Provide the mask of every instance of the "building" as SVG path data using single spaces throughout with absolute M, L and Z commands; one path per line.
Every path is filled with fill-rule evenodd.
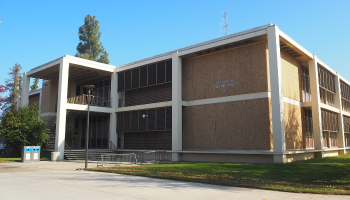
M 92 102 L 91 111 L 90 148 L 109 148 L 117 145 L 120 152 L 131 152 L 147 150 L 165 150 L 171 153 L 172 160 L 198 161 L 282 163 L 312 158 L 345 154 L 350 152 L 350 83 L 319 59 L 283 32 L 275 25 L 270 24 L 176 50 L 120 66 L 114 66 L 95 62 L 67 55 L 37 67 L 23 74 L 23 91 L 21 105 L 27 105 L 29 101 L 29 77 L 44 79 L 41 94 L 41 117 L 56 126 L 52 144 L 53 150 L 53 159 L 64 159 L 65 139 L 66 130 L 76 130 L 70 145 L 76 148 L 85 148 L 86 116 L 86 91 L 83 85 L 92 84 L 97 87 L 91 91 L 95 97 Z

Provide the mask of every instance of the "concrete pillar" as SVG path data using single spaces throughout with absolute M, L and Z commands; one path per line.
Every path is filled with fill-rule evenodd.
M 67 100 L 68 81 L 69 71 L 69 63 L 67 59 L 63 57 L 61 59 L 59 72 L 58 93 L 57 112 L 56 127 L 55 148 L 55 152 L 52 152 L 52 160 L 63 160 L 64 158 L 65 137 L 66 127 L 66 114 L 67 108 L 66 110 Z
M 41 115 L 41 110 L 42 96 L 42 89 L 40 89 L 39 103 L 39 112 Z
M 28 106 L 29 100 L 29 90 L 30 82 L 30 78 L 27 74 L 27 72 L 24 72 L 23 75 L 22 81 L 23 79 L 22 88 L 22 93 L 21 102 L 21 106 Z
M 118 106 L 118 82 L 117 77 L 118 79 L 117 73 L 114 71 L 111 75 L 111 106 L 113 111 L 110 115 L 110 122 L 109 127 L 110 125 L 109 137 L 109 139 L 116 147 L 118 143 L 117 129 L 116 124 L 117 120 L 117 116 L 115 110 Z
M 18 95 L 17 100 L 16 109 L 18 109 L 21 105 L 21 97 L 19 96 Z
M 182 58 L 178 56 L 178 52 L 172 54 L 172 150 L 175 151 L 182 150 Z M 181 159 L 180 154 L 178 153 L 172 153 L 172 161 L 180 161 Z
M 272 26 L 267 29 L 268 42 L 269 58 L 270 75 L 271 95 L 272 118 L 273 132 L 273 149 L 276 154 L 274 156 L 274 163 L 286 163 L 286 157 L 285 153 L 286 149 L 285 138 L 284 108 L 283 99 L 282 80 L 281 63 L 280 47 L 279 32 L 279 28 L 276 26 Z
M 316 55 L 314 55 L 312 60 L 308 61 L 309 70 L 310 82 L 311 92 L 312 114 L 313 128 L 314 142 L 315 150 L 323 150 L 323 145 L 322 124 L 321 116 L 320 99 L 319 85 L 318 76 L 318 72 L 317 59 Z M 323 158 L 323 152 L 319 152 L 314 156 Z
M 337 72 L 335 79 L 335 87 L 336 91 L 335 100 L 335 107 L 339 109 L 338 119 L 338 123 L 339 131 L 337 135 L 338 137 L 338 147 L 340 148 L 344 148 L 345 146 L 345 140 L 344 129 L 342 105 L 341 91 L 340 86 L 340 82 L 339 73 Z M 338 150 L 338 154 L 341 155 L 345 154 L 345 149 L 340 149 L 342 150 Z

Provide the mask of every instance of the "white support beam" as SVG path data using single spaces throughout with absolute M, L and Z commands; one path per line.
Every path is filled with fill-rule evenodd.
M 68 60 L 64 57 L 62 57 L 60 63 L 59 77 L 58 90 L 57 115 L 56 127 L 55 148 L 55 152 L 52 152 L 52 160 L 63 160 L 64 158 L 65 136 L 66 126 L 66 122 L 67 100 L 68 81 L 69 71 L 69 64 Z
M 28 106 L 29 100 L 29 92 L 30 78 L 27 73 L 28 72 L 24 72 L 23 74 L 22 81 L 23 79 L 22 88 L 22 93 L 21 102 L 21 106 Z
M 271 95 L 272 118 L 273 132 L 273 150 L 277 153 L 274 157 L 274 163 L 287 163 L 285 152 L 286 151 L 285 136 L 284 110 L 283 97 L 282 82 L 281 61 L 280 48 L 279 29 L 276 25 L 271 27 L 267 28 L 268 43 L 269 59 L 270 75 Z
M 317 58 L 315 54 L 313 58 L 313 59 L 308 62 L 310 78 L 311 96 L 312 107 L 311 105 L 312 112 L 313 132 L 314 138 L 314 142 L 315 150 L 323 150 L 323 145 L 322 124 L 321 116 L 320 95 L 319 88 L 318 73 Z M 315 157 L 323 157 L 323 152 L 321 152 Z
M 177 151 L 182 150 L 182 59 L 183 58 L 179 57 L 178 52 L 172 54 L 172 149 L 173 151 Z M 179 161 L 181 160 L 180 155 L 179 153 L 172 153 L 172 160 L 175 161 Z
M 117 129 L 116 124 L 117 119 L 115 118 L 117 117 L 116 114 L 115 110 L 118 106 L 118 77 L 116 72 L 114 71 L 111 75 L 111 106 L 113 110 L 114 111 L 110 114 L 109 133 L 109 139 L 116 147 L 118 143 Z
M 336 91 L 335 100 L 335 107 L 339 109 L 338 118 L 338 123 L 339 131 L 337 135 L 338 137 L 338 146 L 339 148 L 343 148 L 345 147 L 345 143 L 344 126 L 343 119 L 342 106 L 342 102 L 340 84 L 340 77 L 338 72 L 336 73 L 335 82 L 335 87 Z M 338 154 L 341 155 L 345 154 L 345 149 L 342 149 L 338 151 Z

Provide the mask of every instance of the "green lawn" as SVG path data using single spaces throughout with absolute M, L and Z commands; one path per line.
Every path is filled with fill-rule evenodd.
M 16 162 L 20 162 L 21 160 L 21 158 L 17 158 L 12 156 L 6 155 L 0 155 L 0 163 L 5 163 Z
M 350 154 L 334 157 L 329 157 L 321 159 L 315 159 L 285 164 L 258 164 L 236 163 L 220 163 L 178 162 L 130 167 L 93 168 L 88 170 L 141 176 L 166 179 L 205 183 L 230 186 L 235 186 L 275 190 L 292 192 L 309 193 L 336 194 L 350 194 Z
M 0 155 L 0 163 L 6 163 L 17 162 L 21 162 L 21 158 L 12 156 L 10 155 Z M 50 160 L 49 158 L 41 156 L 40 160 L 42 161 L 46 161 Z

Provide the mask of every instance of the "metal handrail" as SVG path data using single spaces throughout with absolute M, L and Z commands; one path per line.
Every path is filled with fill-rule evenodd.
M 109 141 L 109 149 L 112 149 L 114 153 L 118 153 L 118 149 L 116 145 L 113 145 L 115 144 L 111 141 Z
M 141 163 L 150 163 L 163 162 L 170 161 L 170 157 L 169 156 L 168 151 L 158 150 L 154 150 L 156 151 L 141 151 L 137 153 L 137 160 Z
M 68 146 L 69 154 L 68 153 L 69 156 L 69 160 L 71 157 L 71 147 L 67 144 L 69 143 L 65 142 L 65 148 L 66 150 Z
M 99 158 L 97 163 L 97 167 L 102 166 L 100 167 L 104 167 L 106 165 L 112 165 L 116 166 L 119 163 L 127 163 L 136 164 L 137 162 L 137 157 L 135 153 L 129 153 L 125 154 L 103 154 L 99 155 Z
M 105 97 L 95 96 L 91 95 L 92 97 L 90 104 L 92 106 L 107 107 L 111 107 L 111 98 Z M 67 103 L 78 104 L 87 105 L 87 96 L 89 95 L 84 94 L 73 97 L 67 98 Z

